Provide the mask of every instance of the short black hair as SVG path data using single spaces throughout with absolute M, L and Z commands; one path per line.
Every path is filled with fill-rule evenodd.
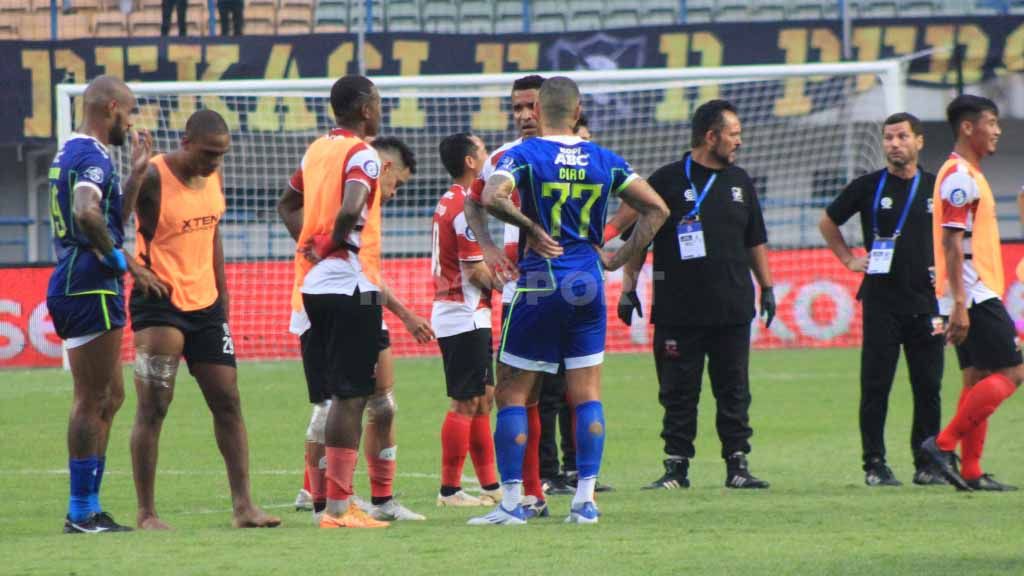
M 884 124 L 886 126 L 898 124 L 906 122 L 910 125 L 911 130 L 914 135 L 922 135 L 923 131 L 920 119 L 914 115 L 906 112 L 899 112 L 891 115 L 885 119 Z
M 527 90 L 539 90 L 546 79 L 539 75 L 533 74 L 535 75 L 528 75 L 520 78 L 514 81 L 512 89 L 512 92 Z
M 996 116 L 999 115 L 998 106 L 991 100 L 984 97 L 973 95 L 964 94 L 957 97 L 948 105 L 946 113 L 954 138 L 958 138 L 960 124 L 964 121 L 976 122 L 985 111 L 990 112 Z
M 698 107 L 693 116 L 692 121 L 691 148 L 697 148 L 704 144 L 705 134 L 709 131 L 719 132 L 725 125 L 724 113 L 728 111 L 738 116 L 737 110 L 728 100 L 716 99 L 707 102 Z
M 346 75 L 337 80 L 332 87 L 330 99 L 332 111 L 337 122 L 358 122 L 362 107 L 369 101 L 373 94 L 374 84 L 367 77 L 359 75 Z
M 460 132 L 446 137 L 439 143 L 439 151 L 442 163 L 452 178 L 458 178 L 464 175 L 466 170 L 465 157 L 473 154 L 477 148 L 477 144 L 473 139 L 473 134 L 466 132 Z
M 202 109 L 193 113 L 186 122 L 185 129 L 185 135 L 193 141 L 207 135 L 212 135 L 229 134 L 229 129 L 225 120 L 218 112 L 210 109 Z
M 550 127 L 555 122 L 563 122 L 573 126 L 572 117 L 580 103 L 581 97 L 577 84 L 570 78 L 563 76 L 556 76 L 546 80 L 541 87 L 538 99 L 545 121 Z
M 416 171 L 416 160 L 415 155 L 411 148 L 402 140 L 393 136 L 378 136 L 372 141 L 371 145 L 378 151 L 387 151 L 400 157 L 402 162 L 409 170 L 413 175 Z
M 587 117 L 585 113 L 581 112 L 577 121 L 573 129 L 574 133 L 578 132 L 581 128 L 589 128 L 589 122 Z

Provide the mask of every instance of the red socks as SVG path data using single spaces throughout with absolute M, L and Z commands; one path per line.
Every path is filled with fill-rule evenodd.
M 377 454 L 371 454 L 368 449 L 366 454 L 369 480 L 371 487 L 371 496 L 375 504 L 385 501 L 393 496 L 393 485 L 396 469 L 397 446 L 392 446 L 382 450 Z
M 936 440 L 937 444 L 942 450 L 953 451 L 958 443 L 986 421 L 1002 402 L 1014 393 L 1016 387 L 1012 381 L 1002 374 L 993 374 L 983 379 L 973 386 L 962 398 L 956 414 L 949 424 L 938 436 Z
M 983 472 L 980 464 L 988 425 L 987 419 L 962 438 L 960 443 L 961 453 L 961 474 L 965 479 L 974 480 L 980 477 Z M 958 402 L 958 410 L 962 407 L 972 387 L 964 386 Z
M 488 489 L 499 484 L 497 475 L 494 444 L 491 432 L 489 415 L 477 415 L 472 418 L 471 424 L 469 449 L 478 481 L 483 488 Z
M 327 462 L 326 477 L 326 497 L 331 500 L 346 500 L 353 495 L 353 478 L 358 456 L 357 450 L 347 448 L 333 447 L 327 446 L 326 451 Z
M 326 498 L 326 489 L 325 470 L 320 467 L 320 462 L 324 454 L 324 445 L 312 442 L 306 442 L 305 467 L 305 482 L 306 489 L 311 495 L 314 502 L 324 502 Z
M 460 487 L 463 468 L 467 454 L 470 449 L 472 430 L 474 419 L 464 415 L 449 411 L 446 416 L 441 429 L 442 452 L 442 473 L 441 482 L 442 486 L 450 488 Z
M 540 479 L 539 460 L 539 447 L 541 431 L 541 423 L 538 404 L 527 407 L 528 429 L 527 446 L 522 468 L 523 480 L 523 488 L 526 495 L 534 496 L 540 500 L 545 500 Z

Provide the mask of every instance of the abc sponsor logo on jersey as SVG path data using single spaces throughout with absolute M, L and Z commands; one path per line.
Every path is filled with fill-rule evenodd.
M 589 154 L 583 152 L 581 148 L 577 147 L 561 147 L 554 161 L 554 165 L 576 167 L 586 167 L 589 163 Z
M 967 200 L 968 196 L 966 190 L 959 188 L 955 188 L 950 194 L 950 203 L 954 206 L 961 207 L 967 204 Z

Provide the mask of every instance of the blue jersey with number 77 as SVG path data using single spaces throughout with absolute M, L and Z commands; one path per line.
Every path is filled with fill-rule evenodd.
M 503 174 L 513 179 L 520 195 L 522 212 L 540 225 L 555 240 L 563 246 L 564 255 L 549 262 L 554 267 L 580 268 L 592 264 L 598 258 L 592 246 L 602 244 L 609 195 L 618 193 L 637 177 L 627 162 L 611 151 L 574 136 L 533 137 L 509 150 L 502 158 L 494 174 Z M 545 260 L 525 248 L 521 242 L 520 269 L 531 269 Z

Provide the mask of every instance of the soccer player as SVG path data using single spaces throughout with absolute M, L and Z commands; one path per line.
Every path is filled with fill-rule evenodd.
M 480 204 L 485 181 L 493 172 L 503 156 L 509 149 L 538 134 L 537 111 L 538 94 L 544 78 L 537 75 L 530 75 L 515 80 L 511 93 L 512 119 L 520 137 L 503 145 L 491 153 L 464 204 L 464 211 L 468 225 L 478 239 L 484 259 L 504 284 L 502 291 L 502 318 L 507 317 L 509 305 L 513 299 L 518 271 L 515 266 L 519 253 L 518 247 L 520 230 L 516 226 L 505 224 L 503 232 L 503 249 L 497 248 L 491 238 L 486 222 L 486 214 Z M 539 447 L 541 434 L 541 422 L 538 404 L 540 392 L 539 386 L 527 401 L 528 435 L 526 455 L 523 467 L 523 487 L 526 494 L 524 507 L 528 516 L 547 516 L 548 512 L 540 475 Z M 485 492 L 481 496 L 485 504 L 496 504 L 500 497 L 500 492 Z M 517 190 L 512 192 L 512 202 L 518 205 L 519 197 Z M 545 380 L 563 378 L 559 374 L 544 375 Z
M 644 180 L 633 173 L 628 163 L 609 151 L 573 136 L 572 129 L 580 115 L 580 94 L 575 82 L 563 76 L 547 79 L 540 89 L 537 116 L 542 135 L 507 151 L 494 174 L 489 177 L 481 198 L 488 212 L 526 232 L 527 241 L 520 250 L 517 290 L 503 327 L 496 395 L 498 406 L 495 446 L 504 495 L 501 503 L 489 514 L 469 520 L 471 525 L 509 525 L 526 523 L 521 494 L 523 456 L 526 450 L 527 422 L 525 403 L 537 387 L 540 372 L 555 373 L 564 361 L 570 399 L 575 405 L 578 482 L 567 523 L 597 523 L 598 514 L 593 497 L 604 445 L 605 426 L 600 394 L 601 369 L 606 329 L 603 269 L 614 270 L 645 248 L 669 213 L 664 203 Z M 631 238 L 614 255 L 600 252 L 606 205 L 609 194 L 618 194 L 641 214 Z M 511 200 L 512 190 L 519 188 L 523 212 Z
M 423 516 L 409 510 L 393 499 L 392 489 L 397 453 L 393 424 L 395 411 L 393 362 L 388 328 L 382 321 L 377 365 L 374 377 L 374 392 L 367 405 L 368 419 L 365 431 L 367 438 L 364 448 L 368 462 L 372 499 L 369 504 L 353 496 L 353 501 L 362 511 L 380 520 L 425 520 Z M 310 399 L 313 409 L 307 432 L 305 466 L 305 485 L 296 498 L 296 510 L 311 509 L 318 521 L 326 505 L 326 482 L 325 435 L 326 419 L 331 403 L 324 350 L 310 344 L 310 322 L 302 305 L 301 286 L 312 265 L 301 253 L 297 253 L 295 283 L 290 331 L 300 336 L 303 363 Z M 412 150 L 401 140 L 391 137 L 372 138 L 371 147 L 378 152 L 380 162 L 378 183 L 382 204 L 394 197 L 399 187 L 408 182 L 415 170 L 416 162 Z M 302 231 L 304 192 L 304 162 L 295 172 L 278 205 L 278 212 L 292 237 L 298 240 Z M 401 320 L 409 332 L 422 344 L 434 339 L 428 321 L 409 310 L 378 278 L 380 288 L 385 296 L 385 306 Z M 380 269 L 380 243 L 374 227 L 379 227 L 380 219 L 378 206 L 370 211 L 364 231 L 371 229 L 357 256 L 363 269 Z M 366 144 L 367 138 L 353 153 L 369 148 Z
M 105 468 L 107 448 L 112 421 L 124 398 L 120 356 L 125 313 L 122 275 L 130 271 L 138 289 L 164 295 L 166 288 L 150 273 L 123 253 L 124 224 L 130 216 L 151 151 L 152 141 L 148 132 L 130 132 L 137 99 L 123 82 L 110 76 L 100 76 L 90 83 L 83 96 L 83 122 L 78 131 L 62 144 L 50 167 L 51 225 L 58 262 L 47 287 L 47 306 L 56 331 L 67 351 L 73 382 L 73 397 L 67 433 L 70 480 L 69 506 L 63 529 L 65 533 L 94 533 L 131 530 L 116 523 L 100 504 L 99 494 Z M 130 133 L 132 142 L 131 172 L 123 192 L 108 147 L 124 145 Z
M 949 315 L 947 339 L 955 345 L 965 384 L 956 413 L 950 422 L 937 436 L 926 439 L 921 446 L 950 483 L 961 490 L 1009 491 L 1017 488 L 997 481 L 989 474 L 983 473 L 980 463 L 989 417 L 1024 382 L 1024 363 L 1016 338 L 1016 329 L 1001 299 L 1004 283 L 1001 249 L 994 195 L 981 169 L 981 160 L 995 153 L 1001 132 L 998 109 L 990 99 L 972 95 L 960 95 L 947 106 L 947 117 L 955 137 L 954 151 L 938 172 L 933 198 L 933 233 L 936 273 L 936 291 L 942 312 Z M 961 444 L 962 466 L 956 470 L 954 449 Z
M 131 437 L 131 452 L 138 505 L 137 527 L 149 530 L 169 529 L 156 512 L 154 497 L 159 436 L 174 393 L 179 360 L 183 355 L 203 394 L 213 418 L 216 441 L 225 462 L 232 499 L 234 527 L 276 527 L 281 521 L 253 504 L 250 492 L 247 432 L 241 412 L 234 347 L 229 328 L 229 296 L 226 283 L 223 244 L 218 227 L 225 210 L 221 170 L 223 158 L 230 148 L 230 135 L 223 117 L 211 110 L 200 110 L 189 117 L 178 149 L 152 158 L 141 185 L 137 209 L 136 257 L 167 286 L 170 294 L 154 296 L 133 289 L 130 305 L 135 351 L 134 365 L 137 411 Z
M 435 290 L 431 322 L 442 354 L 448 398 L 452 399 L 441 430 L 442 456 L 442 479 L 437 502 L 439 506 L 483 506 L 480 499 L 465 492 L 461 486 L 462 471 L 467 454 L 471 454 L 481 488 L 495 499 L 499 490 L 490 425 L 490 416 L 493 399 L 491 310 L 491 290 L 500 285 L 491 270 L 483 261 L 483 255 L 475 236 L 467 225 L 462 206 L 473 182 L 479 175 L 488 158 L 486 147 L 477 136 L 465 132 L 447 136 L 439 145 L 441 160 L 454 182 L 439 201 L 433 217 L 431 267 Z

